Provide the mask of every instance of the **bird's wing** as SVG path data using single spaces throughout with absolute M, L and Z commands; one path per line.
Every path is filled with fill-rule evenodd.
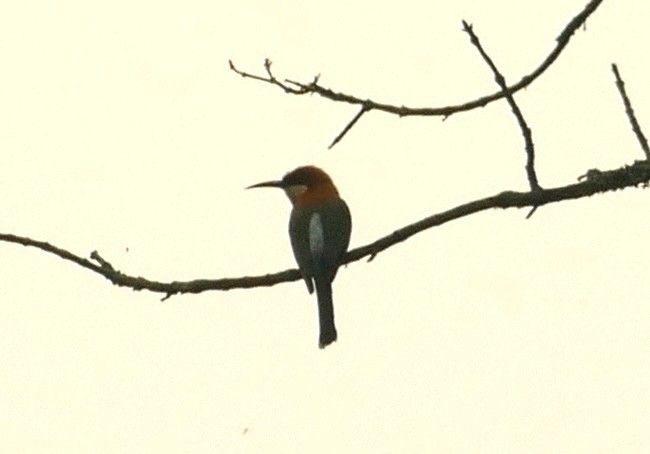
M 312 280 L 313 274 L 313 269 L 311 259 L 309 240 L 309 221 L 314 208 L 308 207 L 294 207 L 291 212 L 289 227 L 289 232 L 291 244 L 294 256 L 304 280 L 307 286 L 309 293 L 313 293 L 314 289 Z

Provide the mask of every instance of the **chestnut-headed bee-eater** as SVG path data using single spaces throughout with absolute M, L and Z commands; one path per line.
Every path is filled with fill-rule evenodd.
M 319 347 L 323 348 L 337 340 L 337 332 L 335 327 L 331 285 L 347 251 L 351 232 L 351 216 L 348 206 L 340 196 L 330 177 L 322 170 L 313 166 L 304 166 L 291 171 L 280 180 L 264 182 L 249 186 L 249 188 L 272 187 L 283 189 L 291 202 L 293 207 L 290 215 L 289 234 L 293 253 L 310 295 L 315 289 L 317 294 L 320 332 Z

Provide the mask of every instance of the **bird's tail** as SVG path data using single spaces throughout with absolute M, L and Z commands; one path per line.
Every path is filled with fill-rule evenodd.
M 315 280 L 316 291 L 317 295 L 320 331 L 319 346 L 321 349 L 337 340 L 337 333 L 334 321 L 334 314 L 331 283 L 327 280 Z

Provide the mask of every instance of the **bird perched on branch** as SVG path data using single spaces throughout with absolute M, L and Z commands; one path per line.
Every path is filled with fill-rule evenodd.
M 273 187 L 283 189 L 293 205 L 289 223 L 289 232 L 292 249 L 300 271 L 310 294 L 315 290 L 317 295 L 320 331 L 319 347 L 323 348 L 337 340 L 337 332 L 335 327 L 331 285 L 347 251 L 351 232 L 351 215 L 348 207 L 340 196 L 329 175 L 319 168 L 312 166 L 304 166 L 291 171 L 280 180 L 259 183 L 246 188 Z

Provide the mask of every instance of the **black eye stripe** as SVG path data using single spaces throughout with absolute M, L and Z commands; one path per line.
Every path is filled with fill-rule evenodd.
M 307 185 L 307 183 L 306 179 L 304 175 L 298 174 L 289 174 L 283 178 L 283 183 L 286 185 Z

